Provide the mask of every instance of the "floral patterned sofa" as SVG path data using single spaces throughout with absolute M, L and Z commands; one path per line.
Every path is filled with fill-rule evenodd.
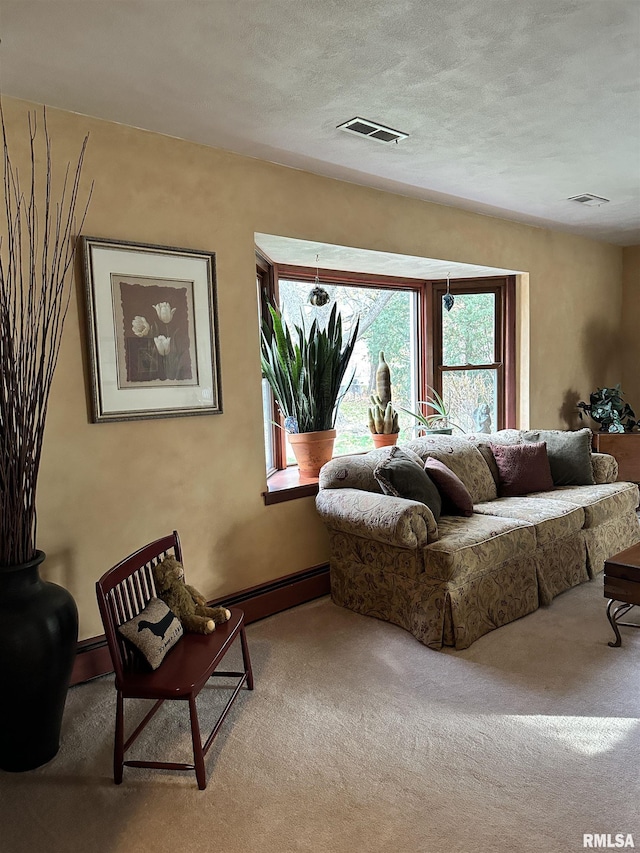
M 462 650 L 486 633 L 550 603 L 556 595 L 597 575 L 608 557 L 640 541 L 640 527 L 636 513 L 639 497 L 637 484 L 617 482 L 617 462 L 607 454 L 591 454 L 594 485 L 567 486 L 518 497 L 498 497 L 498 483 L 486 452 L 489 442 L 508 444 L 524 442 L 523 431 L 503 430 L 490 435 L 454 437 L 443 435 L 427 436 L 402 445 L 402 450 L 417 453 L 416 462 L 432 456 L 446 464 L 462 481 L 473 499 L 472 516 L 441 515 L 437 524 L 431 510 L 424 503 L 384 494 L 373 472 L 392 450 L 384 447 L 365 454 L 334 459 L 322 468 L 316 506 L 330 533 L 331 592 L 334 602 L 358 612 L 397 624 L 434 650 L 448 645 Z

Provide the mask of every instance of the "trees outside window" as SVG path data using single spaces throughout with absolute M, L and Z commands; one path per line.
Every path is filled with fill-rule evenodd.
M 446 288 L 443 282 L 433 283 L 432 290 L 433 319 L 432 331 L 433 385 L 442 395 L 451 413 L 451 419 L 466 432 L 487 432 L 515 425 L 515 362 L 514 349 L 515 330 L 514 321 L 515 284 L 512 276 L 501 279 L 486 279 L 455 282 L 451 289 L 455 301 L 448 311 L 444 298 Z
M 322 307 L 310 303 L 309 294 L 315 284 L 316 270 L 278 266 L 271 271 L 258 267 L 258 282 L 262 311 L 269 300 L 278 303 L 288 324 L 326 324 L 332 306 L 337 302 L 347 334 L 359 316 L 360 331 L 345 384 L 353 377 L 339 409 L 334 455 L 363 452 L 373 448 L 367 417 L 371 394 L 375 392 L 375 374 L 381 350 L 391 370 L 394 407 L 416 410 L 417 403 L 429 394 L 429 386 L 438 390 L 451 410 L 451 419 L 467 432 L 477 431 L 481 422 L 493 430 L 514 424 L 511 402 L 514 393 L 506 387 L 514 378 L 513 368 L 505 363 L 512 357 L 514 330 L 507 328 L 514 298 L 513 278 L 452 281 L 449 285 L 455 301 L 451 311 L 446 311 L 442 298 L 446 290 L 445 283 L 320 271 L 319 283 L 331 300 Z M 282 430 L 272 430 L 271 420 L 279 420 L 275 408 L 268 417 L 270 391 L 263 389 L 265 420 L 265 443 L 268 470 L 280 468 L 296 463 Z M 415 437 L 417 426 L 416 421 L 400 412 L 400 441 Z
M 308 328 L 315 319 L 321 326 L 326 324 L 332 307 L 337 301 L 342 317 L 345 335 L 348 335 L 358 316 L 360 320 L 358 339 L 345 380 L 344 390 L 348 387 L 339 409 L 336 424 L 337 435 L 334 451 L 335 455 L 366 451 L 372 447 L 367 417 L 371 394 L 375 392 L 375 376 L 380 349 L 384 351 L 391 370 L 394 405 L 412 408 L 415 404 L 417 387 L 416 340 L 414 317 L 416 312 L 416 293 L 410 289 L 393 289 L 339 284 L 321 283 L 331 299 L 326 305 L 319 307 L 310 304 L 308 298 L 311 287 L 310 282 L 285 278 L 279 277 L 279 303 L 286 321 L 291 327 L 302 322 Z M 292 465 L 296 461 L 287 444 L 287 463 Z

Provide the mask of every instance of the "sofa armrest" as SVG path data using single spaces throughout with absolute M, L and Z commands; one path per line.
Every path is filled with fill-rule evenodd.
M 419 502 L 367 492 L 357 489 L 347 488 L 343 489 L 321 489 L 316 499 L 317 509 L 327 526 L 331 529 L 403 548 L 415 549 L 437 540 L 438 536 L 437 524 L 431 511 L 427 506 Z
M 603 453 L 592 453 L 592 467 L 596 484 L 613 483 L 617 481 L 618 475 L 618 465 L 617 461 L 613 456 Z

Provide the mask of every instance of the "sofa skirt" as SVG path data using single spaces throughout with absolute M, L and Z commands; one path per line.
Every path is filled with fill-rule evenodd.
M 616 517 L 610 519 L 595 527 L 584 529 L 582 533 L 585 542 L 587 555 L 587 569 L 591 579 L 604 570 L 604 561 L 623 550 L 640 542 L 640 523 L 634 509 Z
M 555 596 L 571 588 L 589 580 L 590 576 L 587 567 L 587 549 L 583 531 L 579 530 L 563 538 L 536 549 L 537 571 L 540 605 L 549 605 Z
M 423 553 L 381 545 L 377 550 L 375 562 L 363 561 L 362 557 L 369 554 L 370 542 L 351 535 L 332 532 L 330 570 L 332 599 L 337 604 L 359 613 L 393 623 L 411 632 L 419 641 L 436 650 L 446 646 L 464 649 L 486 633 L 536 610 L 539 606 L 538 587 L 538 565 L 536 553 L 513 557 L 459 583 L 429 579 L 420 563 Z

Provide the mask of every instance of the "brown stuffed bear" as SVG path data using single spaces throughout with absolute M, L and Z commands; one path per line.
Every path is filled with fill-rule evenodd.
M 215 630 L 215 625 L 226 622 L 231 616 L 230 611 L 223 607 L 207 607 L 205 598 L 194 588 L 184 582 L 184 568 L 174 557 L 168 556 L 160 563 L 153 567 L 153 575 L 158 597 L 163 600 L 180 621 L 186 632 L 209 634 Z

